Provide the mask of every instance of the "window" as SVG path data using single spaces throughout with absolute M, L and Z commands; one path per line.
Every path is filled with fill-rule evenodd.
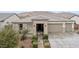
M 19 24 L 19 29 L 22 30 L 23 28 L 23 24 Z

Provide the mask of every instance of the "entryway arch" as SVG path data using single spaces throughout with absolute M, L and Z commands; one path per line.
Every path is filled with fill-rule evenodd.
M 43 32 L 43 34 L 48 34 L 48 24 L 47 23 L 49 22 L 45 21 L 33 21 L 33 32 L 35 36 L 37 33 L 38 32 Z

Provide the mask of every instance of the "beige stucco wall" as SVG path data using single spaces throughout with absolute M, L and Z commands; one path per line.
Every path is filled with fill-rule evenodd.
M 28 29 L 27 24 L 23 24 L 23 28 L 24 30 Z
M 28 33 L 29 35 L 33 35 L 33 25 L 31 24 L 23 24 L 23 29 L 21 30 L 26 30 L 26 28 L 29 32 Z M 19 31 L 19 24 L 13 24 L 13 28 L 15 31 Z
M 12 24 L 13 28 L 15 31 L 19 31 L 19 24 Z
M 15 15 L 12 16 L 5 20 L 7 21 L 4 22 L 6 26 L 6 24 L 11 24 L 13 28 L 15 31 L 19 31 L 19 24 L 15 24 L 11 22 L 19 22 L 20 19 Z
M 20 22 L 29 22 L 31 21 L 27 18 L 23 19 L 19 19 L 16 15 L 14 15 L 12 16 L 7 19 L 6 18 L 5 25 L 7 22 L 13 25 L 13 29 L 17 31 L 19 30 L 19 24 L 18 23 Z M 32 24 L 30 24 L 24 23 L 23 26 L 23 30 L 28 29 L 30 33 L 34 33 L 33 32 Z M 15 23 L 13 23 L 14 21 Z M 19 22 L 17 23 L 15 22 Z
M 32 22 L 31 24 L 27 24 L 27 29 L 28 29 L 30 34 L 33 34 L 33 27 Z

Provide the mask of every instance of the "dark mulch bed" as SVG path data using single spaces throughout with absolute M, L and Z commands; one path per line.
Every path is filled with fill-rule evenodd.
M 31 38 L 27 38 L 27 39 L 22 40 L 20 44 L 21 46 L 21 48 L 32 48 L 32 42 Z

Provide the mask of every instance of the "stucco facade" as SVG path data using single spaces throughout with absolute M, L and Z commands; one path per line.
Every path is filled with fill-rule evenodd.
M 12 16 L 7 19 L 6 20 L 3 24 L 6 25 L 7 24 L 11 24 L 14 30 L 19 31 L 20 29 L 20 25 L 22 25 L 22 30 L 26 30 L 25 29 L 29 30 L 29 34 L 33 35 L 37 35 L 38 32 L 42 32 L 43 34 L 47 34 L 61 32 L 59 33 L 64 32 L 70 32 L 74 31 L 74 25 L 75 21 L 71 19 L 68 19 L 56 16 L 52 15 L 52 13 L 45 13 L 47 12 L 43 13 L 44 12 L 40 13 L 39 12 L 35 13 L 31 13 L 33 14 L 29 13 L 30 14 L 27 13 L 20 15 L 21 14 L 17 15 L 16 14 Z

